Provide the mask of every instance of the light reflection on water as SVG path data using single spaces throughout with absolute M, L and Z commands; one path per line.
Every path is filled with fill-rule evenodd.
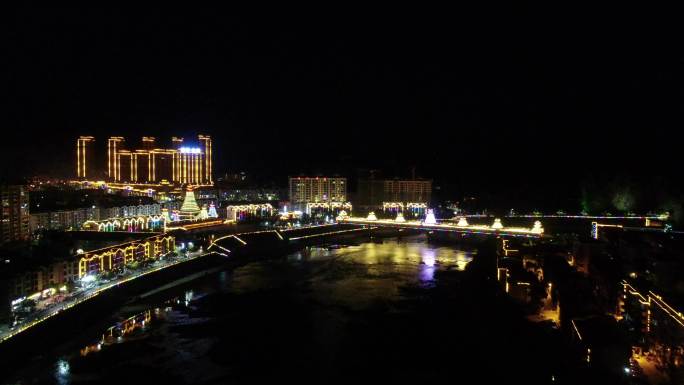
M 134 336 L 144 335 L 145 331 L 153 324 L 164 320 L 173 309 L 170 305 L 183 305 L 187 307 L 192 299 L 194 294 L 192 290 L 185 291 L 183 302 L 180 298 L 175 298 L 166 302 L 163 307 L 151 308 L 139 313 L 135 314 L 124 320 L 113 325 L 105 330 L 100 340 L 92 344 L 86 346 L 80 350 L 80 356 L 85 357 L 92 353 L 100 352 L 104 348 L 110 345 L 127 342 L 127 338 Z
M 427 282 L 433 281 L 434 278 L 435 264 L 437 260 L 436 257 L 436 251 L 433 249 L 426 249 L 422 251 L 422 261 L 423 267 L 421 271 L 420 277 L 422 281 Z
M 85 346 L 79 352 L 81 357 L 85 357 L 91 354 L 99 352 L 113 344 L 119 344 L 126 343 L 132 337 L 138 336 L 143 337 L 147 330 L 153 323 L 165 320 L 170 312 L 174 310 L 171 305 L 178 306 L 178 305 L 187 307 L 193 299 L 194 295 L 194 290 L 189 290 L 184 293 L 183 297 L 178 297 L 168 300 L 160 307 L 151 308 L 139 313 L 133 315 L 126 319 L 111 326 L 104 331 L 100 340 Z M 72 382 L 70 360 L 77 357 L 59 357 L 54 365 L 54 377 L 58 384 L 69 384 Z
M 449 270 L 463 271 L 474 256 L 474 252 L 456 249 L 453 245 L 444 246 L 427 243 L 423 237 L 411 237 L 398 240 L 394 239 L 377 240 L 353 246 L 312 247 L 293 254 L 288 259 L 288 263 L 302 266 L 310 277 L 299 278 L 310 280 L 314 298 L 322 303 L 347 306 L 353 309 L 360 309 L 379 301 L 394 301 L 403 299 L 402 288 L 410 286 L 430 287 L 436 285 L 435 272 Z M 258 280 L 237 279 L 233 284 L 233 289 L 248 291 L 268 288 L 278 284 L 264 279 L 262 273 Z
M 460 271 L 464 271 L 466 267 L 466 266 L 473 258 L 472 253 L 461 250 L 457 250 L 455 256 L 456 269 Z
M 55 365 L 55 378 L 60 385 L 65 385 L 70 383 L 70 365 L 68 360 L 63 359 L 59 359 Z
M 218 287 L 208 290 L 205 283 L 199 282 L 182 294 L 156 306 L 136 314 L 106 329 L 101 339 L 81 349 L 80 354 L 70 357 L 61 357 L 54 362 L 54 379 L 61 384 L 72 383 L 70 361 L 106 350 L 111 343 L 126 346 L 127 342 L 146 337 L 151 333 L 151 326 L 174 318 L 175 322 L 184 317 L 183 310 L 191 306 L 192 301 L 216 290 L 234 293 L 248 293 L 278 286 L 287 281 L 307 281 L 311 290 L 306 293 L 320 303 L 340 305 L 356 311 L 379 301 L 391 302 L 402 299 L 402 288 L 410 285 L 423 287 L 434 285 L 436 271 L 452 270 L 463 271 L 474 256 L 474 252 L 459 250 L 452 246 L 440 246 L 426 243 L 423 238 L 409 238 L 401 240 L 392 239 L 347 246 L 311 247 L 292 254 L 280 261 L 264 261 L 248 265 L 231 272 L 222 272 L 211 278 Z M 285 266 L 287 270 L 273 270 L 275 266 Z
M 466 266 L 473 258 L 474 252 L 457 249 L 451 246 L 437 246 L 426 243 L 420 238 L 413 238 L 401 241 L 393 240 L 386 240 L 382 242 L 370 242 L 355 246 L 311 247 L 295 253 L 289 256 L 288 260 L 292 262 L 305 262 L 326 260 L 331 258 L 356 264 L 369 265 L 376 265 L 380 264 L 392 268 L 392 266 L 417 273 L 419 277 L 423 277 L 422 270 L 429 268 L 434 272 L 436 265 L 445 270 L 454 269 L 460 271 L 465 270 Z

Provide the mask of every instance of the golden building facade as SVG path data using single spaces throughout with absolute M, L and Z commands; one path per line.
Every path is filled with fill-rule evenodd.
M 156 259 L 175 250 L 175 238 L 170 235 L 157 235 L 152 237 L 105 248 L 86 252 L 80 256 L 78 267 L 78 277 L 81 278 L 86 275 L 97 275 L 105 272 L 121 270 L 127 264 L 133 262 L 139 262 L 150 259 Z
M 106 152 L 106 166 L 103 178 L 109 182 L 118 183 L 145 184 L 159 184 L 163 181 L 174 184 L 213 185 L 213 145 L 210 135 L 199 135 L 194 144 L 185 144 L 184 138 L 172 137 L 170 147 L 164 147 L 157 142 L 157 138 L 149 136 L 142 137 L 141 144 L 128 146 L 125 137 L 115 136 L 108 138 Z M 97 152 L 94 145 L 95 138 L 91 136 L 81 136 L 77 141 L 77 178 L 84 180 L 101 180 L 100 175 L 96 172 Z

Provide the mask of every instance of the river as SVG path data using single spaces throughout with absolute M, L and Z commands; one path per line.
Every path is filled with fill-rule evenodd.
M 468 276 L 467 266 L 478 254 L 449 245 L 429 244 L 423 235 L 333 248 L 311 247 L 279 259 L 251 263 L 231 271 L 224 271 L 171 290 L 144 302 L 122 308 L 69 343 L 49 349 L 15 372 L 8 384 L 48 383 L 69 384 L 101 383 L 130 384 L 153 378 L 153 383 L 187 383 L 202 384 L 272 382 L 328 383 L 353 381 L 412 382 L 416 383 L 453 382 L 474 376 L 482 380 L 524 380 L 530 382 L 546 382 L 553 374 L 554 349 L 542 330 L 528 323 L 517 307 L 504 295 Z

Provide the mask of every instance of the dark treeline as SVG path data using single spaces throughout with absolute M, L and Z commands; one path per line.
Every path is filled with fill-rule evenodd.
M 610 214 L 614 215 L 634 213 L 639 214 L 669 212 L 673 222 L 680 224 L 684 222 L 684 195 L 681 183 L 677 178 L 662 176 L 628 176 L 623 174 L 611 176 L 597 175 L 589 175 L 573 180 L 549 180 L 542 183 L 536 182 L 503 183 L 499 186 L 490 186 L 479 193 L 475 190 L 467 190 L 447 185 L 446 189 L 455 193 L 445 192 L 439 196 L 457 195 L 461 197 L 461 207 L 469 211 L 487 210 L 493 213 L 505 214 L 512 209 L 519 213 L 533 212 L 552 213 L 562 211 L 571 214 L 585 213 L 590 214 Z

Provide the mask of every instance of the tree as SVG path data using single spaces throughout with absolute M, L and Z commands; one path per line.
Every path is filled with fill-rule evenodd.
M 627 212 L 631 211 L 634 207 L 636 198 L 630 188 L 622 188 L 614 193 L 611 203 L 616 209 L 622 212 Z
M 35 300 L 31 299 L 27 299 L 23 301 L 22 304 L 21 309 L 22 307 L 23 311 L 29 313 L 34 311 L 37 304 Z

